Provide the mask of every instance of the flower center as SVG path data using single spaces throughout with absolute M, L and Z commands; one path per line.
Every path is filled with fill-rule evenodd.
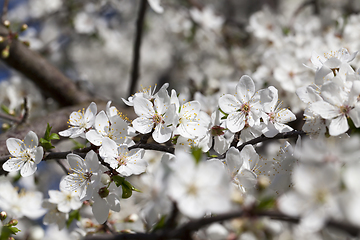
M 126 166 L 127 164 L 127 157 L 122 155 L 123 156 L 118 156 L 116 159 L 116 160 L 118 163 L 118 167 L 122 166 L 122 165 Z
M 153 117 L 153 122 L 156 124 L 164 123 L 163 118 L 160 114 L 155 114 Z
M 219 126 L 213 126 L 211 129 L 211 135 L 214 136 L 220 136 L 224 134 L 224 130 L 226 129 Z
M 347 105 L 343 105 L 345 106 L 341 106 L 340 109 L 340 113 L 343 115 L 347 115 L 351 109 L 351 107 Z
M 249 103 L 246 103 L 242 105 L 240 109 L 240 111 L 244 112 L 245 113 L 249 113 L 250 111 L 250 107 Z

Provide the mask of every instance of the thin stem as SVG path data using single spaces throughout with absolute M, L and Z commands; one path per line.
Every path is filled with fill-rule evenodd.
M 140 64 L 140 51 L 142 39 L 142 35 L 144 26 L 144 22 L 147 5 L 147 0 L 140 0 L 140 4 L 137 21 L 136 22 L 136 33 L 135 40 L 133 48 L 133 57 L 131 75 L 131 79 L 129 92 L 129 96 L 133 94 L 135 91 L 136 86 L 138 81 Z
M 2 113 L 0 113 L 0 118 L 5 119 L 5 120 L 17 123 L 20 123 L 22 120 L 16 117 L 14 117 L 10 115 Z
M 6 20 L 7 16 L 8 8 L 9 0 L 5 0 L 3 5 L 2 18 L 2 22 L 4 22 Z

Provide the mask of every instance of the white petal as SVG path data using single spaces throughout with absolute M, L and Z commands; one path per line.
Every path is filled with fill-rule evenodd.
M 241 103 L 235 96 L 228 94 L 225 95 L 221 97 L 220 98 L 218 103 L 221 110 L 226 113 L 231 114 L 229 113 L 235 112 L 240 109 L 242 104 Z
M 33 148 L 38 146 L 38 138 L 36 134 L 33 131 L 29 131 L 27 135 L 26 135 L 24 139 L 24 143 L 27 148 Z
M 143 134 L 145 134 L 151 132 L 153 128 L 154 124 L 154 121 L 153 123 L 152 118 L 143 117 L 139 117 L 132 121 L 132 122 L 134 129 L 139 132 Z
M 23 166 L 24 165 L 24 161 L 20 158 L 12 158 L 8 160 L 2 166 L 5 171 L 11 172 L 20 170 Z
M 331 120 L 331 122 L 329 126 L 329 131 L 330 135 L 334 136 L 338 136 L 339 135 L 346 132 L 349 128 L 348 122 L 346 116 L 344 115 L 342 115 L 338 117 Z
M 318 102 L 312 103 L 309 107 L 311 111 L 318 114 L 323 118 L 327 119 L 331 119 L 336 117 L 340 115 L 340 111 L 339 108 L 332 105 L 324 101 L 320 101 Z
M 242 112 L 234 112 L 229 114 L 226 120 L 226 125 L 229 130 L 234 133 L 235 133 L 243 129 L 245 125 L 245 114 Z
M 240 158 L 240 154 L 239 150 L 233 147 L 231 147 L 226 154 L 226 164 L 231 173 L 232 178 L 233 177 L 237 174 L 243 163 L 243 160 L 244 159 Z
M 237 97 L 239 99 L 244 103 L 248 102 L 252 97 L 255 93 L 255 85 L 253 81 L 249 76 L 245 75 L 244 75 L 240 78 L 239 82 L 236 87 Z
M 171 136 L 172 132 L 172 130 L 164 125 L 165 124 L 158 124 L 155 128 L 154 132 L 152 134 L 153 139 L 157 142 L 159 143 L 163 143 L 169 140 Z
M 153 105 L 149 100 L 142 97 L 136 97 L 133 102 L 134 102 L 134 110 L 135 112 L 139 117 L 150 118 L 155 115 L 155 111 L 154 110 Z
M 99 198 L 95 200 L 92 206 L 92 211 L 96 220 L 99 224 L 102 224 L 107 220 L 109 212 L 109 207 L 104 199 L 100 198 Z
M 24 146 L 22 141 L 18 139 L 14 138 L 8 138 L 6 141 L 7 148 L 10 154 L 17 157 L 21 156 L 21 152 L 24 150 Z
M 29 162 L 26 162 L 23 166 L 20 171 L 20 173 L 22 177 L 26 177 L 31 175 L 34 174 L 37 169 L 37 165 L 36 163 L 32 161 L 27 161 Z

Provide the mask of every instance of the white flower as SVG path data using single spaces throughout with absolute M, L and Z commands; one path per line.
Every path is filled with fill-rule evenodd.
M 157 13 L 163 13 L 164 11 L 163 7 L 160 4 L 160 0 L 148 0 L 148 2 L 151 8 Z
M 184 137 L 185 138 L 193 139 L 196 137 L 202 137 L 206 134 L 207 130 L 207 127 L 201 124 L 200 123 L 199 115 L 200 109 L 201 107 L 199 102 L 195 101 L 191 101 L 184 104 L 180 107 L 179 115 L 178 116 L 178 124 L 175 130 L 174 129 L 174 134 L 178 134 Z
M 285 123 L 296 120 L 296 116 L 288 109 L 280 108 L 280 104 L 278 104 L 278 91 L 274 86 L 270 86 L 267 91 L 262 91 L 262 95 L 269 95 L 263 97 L 268 97 L 272 98 L 270 102 L 263 101 L 263 108 L 264 112 L 262 114 L 262 119 L 266 125 L 263 130 L 263 134 L 267 137 L 274 137 L 276 134 L 286 132 L 293 130 L 293 129 L 285 124 Z
M 259 118 L 261 107 L 260 102 L 260 96 L 255 90 L 255 85 L 252 79 L 249 76 L 245 75 L 240 78 L 239 82 L 236 87 L 236 93 L 234 97 L 234 95 L 226 94 L 219 99 L 219 106 L 222 111 L 228 114 L 226 121 L 226 125 L 229 130 L 235 133 L 242 130 L 247 122 L 251 128 L 255 123 L 255 121 Z
M 142 97 L 151 101 L 154 97 L 156 88 L 156 84 L 152 92 L 151 87 L 151 86 L 148 88 L 142 88 L 142 90 L 141 91 L 136 93 L 132 96 L 129 97 L 128 100 L 125 100 L 123 97 L 122 99 L 125 104 L 129 106 L 133 106 L 133 100 L 137 97 Z M 166 83 L 160 88 L 159 92 L 162 89 L 166 90 L 170 84 Z M 157 0 L 153 0 L 155 1 Z
M 109 120 L 109 118 L 103 110 L 95 117 L 95 129 L 96 130 L 92 129 L 86 133 L 86 138 L 93 144 L 97 146 L 101 146 L 104 138 L 109 138 L 120 144 L 124 143 L 127 139 L 128 127 L 128 123 L 119 116 L 118 115 L 112 116 Z
M 59 230 L 63 229 L 65 227 L 67 219 L 68 219 L 68 213 L 60 212 L 57 208 L 57 204 L 52 203 L 47 199 L 43 201 L 42 206 L 43 208 L 48 209 L 48 211 L 45 215 L 43 219 L 43 222 L 45 225 L 54 224 L 54 223 L 58 225 Z
M 67 191 L 64 186 L 63 186 L 65 182 L 61 182 L 60 187 L 60 191 L 56 190 L 49 190 L 48 193 L 50 198 L 49 201 L 50 202 L 54 204 L 57 204 L 57 209 L 61 212 L 65 213 L 69 213 L 71 210 L 75 210 L 80 208 L 82 206 L 82 202 L 80 200 L 79 195 L 77 192 L 71 191 Z
M 175 115 L 175 105 L 170 103 L 170 98 L 165 89 L 164 91 L 160 90 L 156 95 L 153 104 L 148 100 L 142 97 L 138 97 L 134 99 L 134 111 L 139 117 L 132 121 L 134 129 L 138 131 L 143 134 L 149 133 L 154 129 L 152 136 L 155 141 L 159 143 L 163 143 L 169 140 L 172 134 L 173 122 Z
M 67 159 L 70 165 L 73 172 L 64 178 L 60 184 L 64 184 L 63 187 L 69 191 L 78 191 L 79 189 L 80 201 L 90 200 L 95 187 L 100 181 L 100 177 L 99 162 L 98 158 L 95 152 L 91 150 L 91 151 L 86 154 L 85 159 L 83 159 L 79 156 L 75 154 L 71 154 L 71 153 L 67 155 Z
M 360 106 L 356 104 L 358 100 L 357 99 L 360 93 L 360 81 L 354 81 L 350 93 L 346 92 L 335 83 L 333 82 L 328 82 L 321 86 L 321 96 L 324 101 L 313 102 L 310 106 L 310 110 L 320 115 L 322 118 L 330 120 L 329 131 L 330 135 L 335 136 L 339 135 L 346 132 L 349 128 L 347 117 L 350 117 L 354 123 L 356 127 L 360 127 Z
M 9 152 L 15 158 L 11 158 L 3 164 L 3 169 L 9 172 L 16 171 L 20 170 L 20 174 L 24 177 L 32 175 L 37 169 L 37 164 L 42 160 L 43 156 L 43 148 L 38 146 L 38 137 L 33 131 L 29 131 L 29 132 L 25 137 L 23 141 L 15 138 L 11 138 L 7 139 L 6 144 Z
M 120 210 L 120 199 L 117 193 L 118 189 L 120 189 L 120 194 L 121 192 L 121 188 L 117 188 L 114 182 L 112 182 L 108 188 L 104 185 L 98 185 L 95 189 L 95 191 L 92 197 L 92 199 L 94 202 L 92 206 L 92 211 L 96 220 L 101 224 L 105 222 L 108 218 L 110 208 L 112 211 L 119 212 Z M 104 191 L 102 190 L 107 189 Z
M 340 168 L 335 167 L 337 165 L 327 164 L 320 165 L 302 164 L 296 167 L 293 172 L 293 178 L 294 190 L 286 193 L 278 199 L 278 207 L 282 212 L 291 216 L 301 216 L 300 225 L 310 231 L 316 231 L 320 230 L 331 216 L 340 216 L 337 207 L 337 196 L 339 192 L 340 182 Z
M 95 116 L 97 112 L 97 107 L 96 105 L 93 101 L 88 107 L 84 113 L 84 108 L 82 111 L 80 110 L 76 112 L 71 113 L 69 120 L 70 128 L 66 130 L 59 132 L 60 136 L 73 138 L 80 137 L 85 138 L 85 132 L 92 127 L 93 127 L 95 119 Z
M 134 149 L 129 152 L 127 145 L 122 145 L 118 146 L 115 142 L 108 138 L 103 139 L 103 149 L 107 156 L 104 158 L 105 162 L 109 163 L 111 167 L 123 176 L 129 176 L 134 174 L 137 175 L 145 171 L 147 166 L 147 162 L 143 158 L 144 153 L 145 153 L 144 149 Z
M 43 200 L 43 196 L 41 192 L 35 191 L 27 191 L 21 190 L 19 194 L 18 188 L 14 188 L 10 182 L 6 180 L 6 181 L 0 180 L 0 203 L 1 209 L 7 212 L 11 216 L 15 218 L 20 218 L 25 216 L 31 219 L 37 219 L 45 213 L 44 209 L 41 207 L 41 203 Z
M 184 152 L 177 154 L 176 160 L 172 166 L 173 173 L 170 176 L 168 187 L 168 194 L 173 200 L 177 202 L 180 211 L 185 215 L 192 218 L 202 218 L 207 212 L 218 213 L 224 213 L 230 209 L 230 181 L 220 161 L 203 161 L 197 164 L 196 163 L 192 155 Z

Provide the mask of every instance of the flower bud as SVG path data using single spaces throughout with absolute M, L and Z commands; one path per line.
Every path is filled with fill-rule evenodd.
M 9 57 L 9 50 L 10 48 L 8 44 L 2 51 L 2 57 L 5 58 Z
M 0 220 L 3 221 L 7 218 L 7 213 L 5 211 L 1 211 L 3 212 L 0 212 Z
M 123 222 L 134 222 L 138 220 L 139 218 L 137 214 L 131 214 L 123 220 L 125 221 Z
M 44 237 L 45 233 L 43 229 L 39 226 L 35 226 L 31 227 L 31 228 L 29 232 L 29 238 L 27 239 L 32 240 L 42 240 Z
M 258 178 L 257 183 L 259 190 L 263 190 L 267 188 L 270 184 L 270 180 L 267 176 L 261 175 Z
M 6 28 L 9 28 L 10 24 L 10 21 L 9 20 L 5 20 L 3 23 Z
M 109 175 L 107 174 L 102 174 L 101 177 L 101 183 L 105 185 L 108 185 L 106 184 L 110 183 L 111 179 Z
M 30 46 L 30 42 L 25 40 L 26 41 L 22 41 L 23 44 L 28 47 Z
M 98 192 L 99 196 L 102 198 L 104 198 L 108 196 L 109 194 L 109 189 L 108 191 L 107 187 L 102 187 L 104 188 L 100 188 Z
M 13 219 L 6 225 L 11 226 L 16 226 L 18 224 L 18 220 L 17 219 Z
M 27 24 L 23 24 L 21 27 L 21 31 L 23 31 L 27 30 L 28 26 Z
M 0 43 L 4 42 L 4 40 L 5 40 L 3 36 L 0 36 Z
M 225 128 L 218 126 L 213 126 L 211 129 L 211 135 L 214 136 L 220 136 L 224 134 L 224 132 Z

